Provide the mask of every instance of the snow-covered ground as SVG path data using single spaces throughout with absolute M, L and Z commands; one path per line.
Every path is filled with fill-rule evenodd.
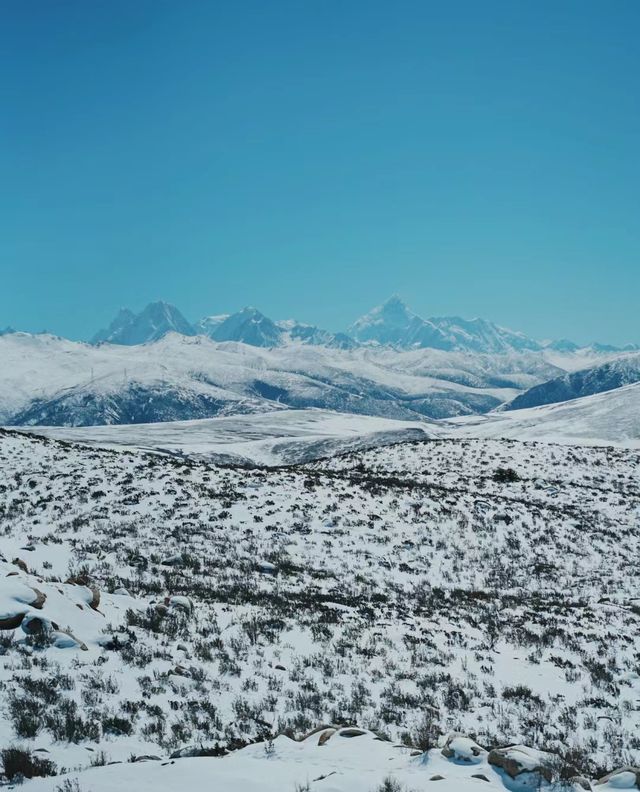
M 253 463 L 259 465 L 289 464 L 359 449 L 437 436 L 443 431 L 437 423 L 428 421 L 412 422 L 310 409 L 306 410 L 287 410 L 258 414 L 186 421 L 125 425 L 85 427 L 37 427 L 27 430 L 38 435 L 108 448 L 134 448 L 217 462 Z
M 640 758 L 639 589 L 636 572 L 640 541 L 640 456 L 634 451 L 480 439 L 442 439 L 398 444 L 282 469 L 237 469 L 132 450 L 89 448 L 0 430 L 0 617 L 11 620 L 0 633 L 0 750 L 14 744 L 65 769 L 81 768 L 82 792 L 123 789 L 179 789 L 293 790 L 309 781 L 310 789 L 375 792 L 389 774 L 408 789 L 420 789 L 442 774 L 441 788 L 465 790 L 512 782 L 481 762 L 486 782 L 438 754 L 434 746 L 453 730 L 469 735 L 485 748 L 521 743 L 558 754 L 593 777 Z M 325 745 L 276 739 L 273 754 L 260 743 L 224 758 L 167 759 L 176 751 L 221 751 L 282 733 L 298 739 L 321 724 L 354 725 L 382 736 L 334 737 Z M 434 747 L 427 760 L 395 745 Z M 60 779 L 30 783 L 32 788 L 57 789 Z M 161 759 L 133 765 L 128 759 L 147 755 Z M 125 764 L 86 769 L 114 760 Z
M 29 430 L 39 435 L 109 448 L 136 448 L 215 462 L 278 465 L 303 462 L 355 450 L 426 438 L 467 437 L 536 440 L 553 443 L 615 446 L 625 448 L 640 448 L 640 384 L 632 384 L 615 390 L 554 405 L 441 421 L 402 421 L 321 410 L 282 410 L 242 416 L 230 416 L 203 420 L 88 427 L 35 427 Z
M 82 784 L 81 789 L 93 792 L 113 792 L 118 789 L 139 792 L 209 792 L 214 789 L 229 792 L 367 792 L 403 790 L 414 792 L 430 788 L 433 782 L 438 782 L 435 788 L 441 792 L 470 792 L 519 790 L 523 791 L 540 788 L 540 775 L 528 771 L 514 781 L 501 769 L 487 762 L 487 752 L 477 757 L 470 753 L 447 758 L 437 748 L 425 753 L 380 739 L 370 732 L 363 732 L 354 737 L 342 736 L 350 730 L 324 730 L 298 742 L 281 735 L 268 745 L 264 743 L 252 745 L 221 758 L 191 758 L 123 764 L 93 769 L 69 776 Z M 31 783 L 27 789 L 55 792 L 59 779 L 48 779 Z M 578 785 L 568 784 L 555 787 L 559 791 L 581 790 Z M 598 788 L 605 792 L 622 787 L 607 784 Z M 319 740 L 329 732 L 330 738 L 320 745 Z M 464 745 L 463 737 L 457 741 Z

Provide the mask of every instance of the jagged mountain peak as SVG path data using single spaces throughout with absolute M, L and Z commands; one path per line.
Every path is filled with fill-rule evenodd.
M 177 332 L 188 336 L 195 335 L 196 331 L 176 307 L 164 301 L 157 301 L 148 304 L 140 313 L 136 314 L 128 308 L 121 308 L 109 327 L 98 332 L 90 342 L 94 344 L 105 342 L 109 343 L 127 345 L 135 345 L 157 340 L 170 332 Z
M 412 312 L 398 295 L 394 294 L 388 300 L 359 319 L 351 326 L 350 332 L 358 341 L 407 348 L 413 347 L 488 353 L 535 350 L 542 348 L 537 342 L 521 333 L 509 330 L 481 318 L 476 318 L 469 320 L 453 316 L 423 318 Z

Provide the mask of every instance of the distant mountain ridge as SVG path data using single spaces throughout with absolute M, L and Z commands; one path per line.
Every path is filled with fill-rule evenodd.
M 235 313 L 212 315 L 190 323 L 176 307 L 166 302 L 151 303 L 138 314 L 126 308 L 121 309 L 108 328 L 99 331 L 90 342 L 135 345 L 157 340 L 172 331 L 188 336 L 205 335 L 217 342 L 237 342 L 259 347 L 268 348 L 299 344 L 345 349 L 361 346 L 379 346 L 400 349 L 431 349 L 494 354 L 531 351 L 538 352 L 546 348 L 563 353 L 578 351 L 582 347 L 568 339 L 540 342 L 521 333 L 500 326 L 481 318 L 469 320 L 454 316 L 423 318 L 412 312 L 398 296 L 394 295 L 384 303 L 358 319 L 344 332 L 333 332 L 294 320 L 274 321 L 250 305 Z M 593 344 L 589 349 L 602 354 L 639 348 L 632 345 L 623 348 L 602 344 Z
M 424 319 L 410 311 L 406 305 L 399 297 L 395 295 L 381 305 L 356 321 L 348 331 L 358 342 L 397 346 L 401 348 L 434 348 L 449 351 L 466 351 L 484 353 L 497 353 L 509 351 L 539 351 L 543 346 L 521 333 L 509 330 L 482 319 L 465 320 L 458 317 L 436 317 Z
M 640 382 L 640 354 L 631 354 L 602 364 L 562 375 L 547 382 L 534 386 L 518 396 L 505 406 L 506 411 L 559 403 L 616 389 L 623 386 Z

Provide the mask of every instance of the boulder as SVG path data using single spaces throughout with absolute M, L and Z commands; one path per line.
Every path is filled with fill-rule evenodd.
M 43 608 L 44 604 L 46 601 L 46 595 L 42 592 L 36 588 L 32 588 L 35 595 L 35 599 L 30 603 L 31 606 L 39 610 Z
M 467 763 L 477 763 L 481 762 L 488 752 L 470 738 L 457 732 L 452 732 L 448 736 L 441 752 L 443 756 L 456 762 Z
M 0 630 L 14 630 L 22 624 L 25 615 L 29 613 L 30 607 L 41 610 L 46 600 L 44 593 L 18 580 L 8 580 L 4 579 L 0 592 Z
M 43 616 L 39 616 L 34 614 L 26 614 L 22 621 L 21 626 L 22 630 L 28 635 L 38 635 L 58 628 L 57 624 L 52 622 Z
M 640 789 L 640 768 L 635 766 L 625 766 L 615 770 L 596 781 L 595 784 L 598 785 L 609 784 L 610 787 L 616 789 Z
M 193 603 L 188 597 L 180 595 L 165 597 L 164 603 L 167 608 L 181 611 L 190 614 L 193 612 Z
M 364 730 L 360 729 L 356 727 L 347 727 L 339 730 L 338 736 L 348 738 L 352 738 L 366 735 L 368 733 Z
M 544 764 L 545 755 L 541 752 L 521 745 L 515 745 L 496 749 L 489 752 L 488 763 L 504 771 L 512 780 L 524 773 L 534 773 L 551 783 L 552 775 L 550 768 Z
M 327 743 L 330 738 L 336 733 L 335 729 L 330 728 L 322 731 L 318 739 L 318 746 L 321 746 Z
M 173 566 L 171 567 L 181 566 L 185 563 L 182 554 L 177 554 L 165 558 L 160 561 L 160 564 L 164 566 Z
M 256 570 L 264 574 L 276 575 L 278 571 L 278 567 L 274 564 L 265 560 L 260 560 L 256 562 Z
M 92 596 L 90 602 L 88 603 L 90 608 L 97 611 L 100 603 L 101 597 L 100 592 L 95 586 L 89 586 Z
M 74 636 L 70 631 L 62 630 L 57 630 L 52 633 L 53 645 L 57 648 L 64 649 L 68 648 L 75 649 L 79 649 L 83 651 L 88 651 L 88 648 L 86 644 Z
M 89 583 L 88 578 L 83 575 L 68 578 L 66 582 L 68 584 L 77 586 L 83 589 L 81 596 L 85 604 L 92 609 L 97 611 L 99 606 L 101 597 L 99 589 Z
M 18 612 L 7 614 L 0 615 L 0 630 L 13 630 L 20 627 L 26 611 Z
M 588 779 L 583 776 L 575 776 L 570 779 L 570 783 L 572 783 L 575 788 L 586 790 L 590 792 L 592 789 L 591 783 Z

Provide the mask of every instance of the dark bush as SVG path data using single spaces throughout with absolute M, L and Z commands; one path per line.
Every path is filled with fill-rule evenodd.
M 34 756 L 28 751 L 14 747 L 10 747 L 0 751 L 0 756 L 4 768 L 4 772 L 9 780 L 22 776 L 29 779 L 37 777 L 53 776 L 57 774 L 57 769 L 55 764 L 51 760 Z
M 520 480 L 520 477 L 516 471 L 511 468 L 503 468 L 501 467 L 496 469 L 493 475 L 493 481 L 500 483 L 512 483 Z

